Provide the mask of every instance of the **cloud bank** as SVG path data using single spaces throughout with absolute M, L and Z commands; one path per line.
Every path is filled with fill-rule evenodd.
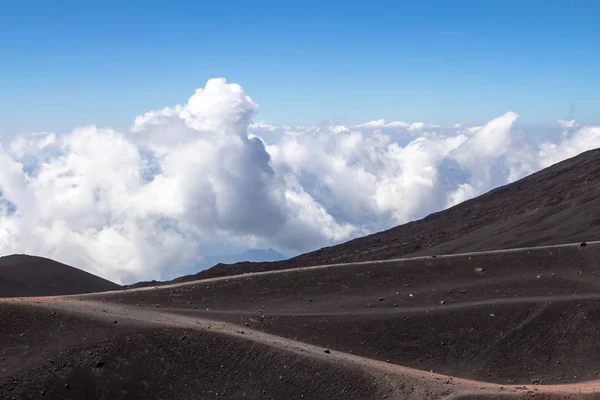
M 229 249 L 272 247 L 291 253 L 303 252 L 401 224 L 455 204 L 600 145 L 600 126 L 580 126 L 574 121 L 558 121 L 565 130 L 560 138 L 535 142 L 518 124 L 518 113 L 508 112 L 479 127 L 443 128 L 425 123 L 377 120 L 354 126 L 327 124 L 320 126 L 276 126 L 254 121 L 258 107 L 239 85 L 227 83 L 224 79 L 211 79 L 184 104 L 149 112 L 137 117 L 127 132 L 93 126 L 78 128 L 68 133 L 38 132 L 0 139 L 0 254 L 23 253 L 47 256 L 119 282 L 166 278 L 193 271 L 206 255 L 220 254 Z

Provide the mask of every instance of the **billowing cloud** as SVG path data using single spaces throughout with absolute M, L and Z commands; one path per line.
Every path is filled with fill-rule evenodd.
M 453 205 L 586 150 L 600 146 L 600 127 L 579 125 L 574 121 L 559 121 L 566 131 L 558 142 L 532 143 L 517 123 L 518 115 L 511 111 L 479 127 L 441 128 L 427 123 L 377 120 L 351 127 L 332 122 L 319 126 L 279 126 L 254 121 L 258 107 L 239 85 L 227 83 L 224 79 L 211 79 L 184 104 L 148 112 L 136 118 L 130 130 L 123 132 L 88 125 L 65 134 L 39 132 L 0 140 L 0 254 L 27 253 L 48 256 L 120 282 L 167 277 L 194 271 L 204 256 L 253 247 L 274 247 L 289 253 L 307 251 L 400 224 Z

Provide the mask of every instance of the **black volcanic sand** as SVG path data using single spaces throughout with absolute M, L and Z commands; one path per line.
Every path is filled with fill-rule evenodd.
M 94 275 L 61 263 L 42 257 L 23 255 L 13 255 L 0 258 L 0 298 L 7 297 L 47 296 L 99 292 L 120 289 L 119 285 Z
M 579 382 L 598 379 L 600 364 L 600 245 L 594 243 L 583 248 L 578 245 L 500 253 L 416 259 L 404 261 L 305 269 L 202 281 L 185 285 L 86 296 L 86 299 L 102 299 L 107 302 L 154 308 L 160 311 L 231 322 L 250 328 L 341 351 L 402 365 L 470 379 L 508 384 L 556 383 Z
M 116 324 L 110 317 L 91 318 L 84 315 L 44 306 L 0 303 L 0 399 L 210 399 L 215 398 L 238 399 L 288 399 L 295 398 L 318 399 L 382 399 L 389 390 L 374 377 L 358 368 L 334 363 L 229 335 L 205 330 L 167 328 L 119 317 Z

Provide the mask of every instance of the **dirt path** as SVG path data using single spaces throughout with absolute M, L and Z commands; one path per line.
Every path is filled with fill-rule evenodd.
M 529 398 L 544 394 L 568 395 L 572 398 L 596 398 L 600 398 L 600 380 L 574 384 L 556 385 L 503 385 L 485 382 L 481 382 L 418 370 L 337 351 L 329 351 L 317 346 L 257 331 L 229 323 L 153 310 L 118 304 L 96 302 L 63 297 L 4 299 L 0 300 L 4 302 L 29 304 L 52 309 L 59 309 L 103 320 L 150 324 L 189 329 L 205 330 L 239 337 L 296 353 L 331 362 L 357 366 L 380 381 L 383 386 L 389 388 L 388 398 L 428 398 L 455 399 L 479 397 L 490 398 L 500 395 L 504 397 Z
M 137 288 L 125 289 L 129 292 L 140 292 L 154 290 L 157 288 L 166 289 L 182 287 L 196 284 L 199 282 L 205 283 L 223 281 L 227 281 L 235 279 L 241 279 L 266 275 L 284 274 L 289 272 L 308 271 L 331 268 L 341 267 L 364 266 L 377 264 L 400 263 L 406 263 L 418 260 L 427 260 L 432 258 L 432 256 L 419 256 L 417 257 L 410 257 L 380 260 L 330 264 L 274 270 L 237 275 L 232 275 L 184 282 L 171 284 L 163 284 L 155 286 L 148 286 Z M 496 254 L 507 254 L 527 252 L 549 249 L 557 249 L 573 247 L 579 247 L 582 243 L 569 243 L 571 244 L 550 245 L 544 246 L 487 251 L 437 255 L 435 259 L 448 259 L 491 255 Z M 587 245 L 600 245 L 600 241 L 589 241 Z M 121 290 L 114 291 L 102 292 L 107 294 L 123 292 Z M 71 295 L 74 297 L 80 295 Z

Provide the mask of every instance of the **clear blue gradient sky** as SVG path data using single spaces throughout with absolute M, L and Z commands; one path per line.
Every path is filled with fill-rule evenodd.
M 185 1 L 26 1 L 2 2 L 0 17 L 0 135 L 33 130 L 63 131 L 87 124 L 127 129 L 137 114 L 183 102 L 210 77 L 224 77 L 241 85 L 260 107 L 257 119 L 277 124 L 315 124 L 334 116 L 351 124 L 377 119 L 419 121 L 448 125 L 458 122 L 477 125 L 512 109 L 522 115 L 521 122 L 539 125 L 552 124 L 556 119 L 572 117 L 591 123 L 600 123 L 600 2 L 596 1 L 323 1 Z

